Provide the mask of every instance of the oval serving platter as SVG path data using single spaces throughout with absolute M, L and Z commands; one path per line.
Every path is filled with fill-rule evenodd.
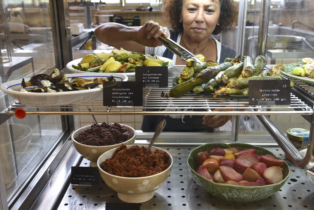
M 80 62 L 83 59 L 81 58 L 68 62 L 66 66 L 67 70 L 71 73 L 87 73 L 84 71 L 77 70 L 72 67 L 72 65 L 76 65 L 77 66 Z M 157 58 L 164 61 L 165 62 L 169 62 L 168 67 L 168 68 L 172 68 L 170 67 L 174 66 L 172 60 L 164 57 L 157 56 Z M 128 72 L 122 73 L 122 72 L 118 74 L 124 74 L 129 76 L 133 75 L 131 76 L 135 75 L 135 72 Z M 103 73 L 101 72 L 93 72 L 96 73 Z M 115 74 L 117 73 L 112 73 Z
M 97 88 L 85 90 L 76 91 L 58 92 L 40 93 L 32 92 L 20 92 L 22 78 L 17 80 L 14 80 L 6 82 L 1 85 L 1 90 L 20 102 L 21 104 L 31 106 L 53 106 L 74 104 L 91 101 L 98 100 L 102 100 L 103 96 L 102 88 Z M 76 77 L 81 78 L 90 79 L 98 77 L 106 78 L 113 75 L 116 81 L 127 81 L 128 79 L 127 75 L 117 73 L 113 74 L 109 73 L 81 73 L 79 74 L 66 74 L 67 78 L 72 78 Z M 30 78 L 24 78 L 26 82 Z

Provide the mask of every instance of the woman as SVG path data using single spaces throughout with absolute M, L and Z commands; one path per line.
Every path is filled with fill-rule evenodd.
M 117 48 L 122 47 L 127 50 L 149 54 L 158 55 L 172 59 L 175 65 L 185 65 L 185 62 L 171 52 L 159 43 L 155 38 L 162 36 L 169 37 L 194 54 L 201 54 L 205 56 L 205 60 L 210 60 L 219 62 L 223 62 L 226 57 L 235 57 L 235 51 L 227 46 L 223 45 L 211 36 L 227 30 L 231 27 L 236 15 L 236 11 L 234 6 L 230 0 L 166 0 L 164 6 L 164 16 L 170 24 L 172 29 L 159 26 L 157 22 L 149 21 L 139 28 L 129 27 L 114 23 L 107 23 L 100 26 L 95 30 L 96 37 L 101 41 Z M 208 127 L 215 128 L 224 125 L 232 116 L 205 116 L 203 117 L 197 116 L 181 118 L 174 118 L 167 116 L 167 125 L 165 130 L 174 131 L 188 131 L 213 130 Z M 153 131 L 164 116 L 145 116 L 142 127 L 142 131 Z

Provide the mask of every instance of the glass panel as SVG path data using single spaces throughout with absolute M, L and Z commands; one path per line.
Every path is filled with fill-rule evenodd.
M 281 1 L 277 0 L 275 1 L 271 1 L 271 6 L 269 18 L 269 22 L 267 44 L 267 60 L 269 64 L 280 64 L 291 63 L 301 61 L 303 57 L 314 57 L 314 34 L 313 15 L 312 11 L 314 7 L 314 1 Z M 247 41 L 245 49 L 247 54 L 252 55 L 256 55 L 257 49 L 257 43 L 258 27 L 261 8 L 260 9 L 261 2 L 249 3 L 247 17 Z
M 11 61 L 3 64 L 3 69 L 0 74 L 2 83 L 14 80 L 20 80 L 23 78 L 28 78 L 38 74 L 50 74 L 55 66 L 54 44 L 52 34 L 50 11 L 48 0 L 31 0 L 27 1 L 17 0 L 1 1 L 3 5 L 1 17 L 7 16 L 1 20 L 1 24 L 8 27 L 8 32 L 2 27 L 0 32 L 2 36 L 1 41 L 6 44 L 1 51 L 11 55 Z M 61 116 L 39 115 L 28 115 L 23 119 L 19 119 L 15 117 L 11 117 L 8 121 L 0 125 L 0 156 L 2 163 L 5 183 L 8 199 L 24 184 L 26 179 L 30 178 L 32 173 L 36 172 L 36 167 L 40 166 L 45 157 L 55 143 L 63 132 L 62 127 L 62 123 Z M 0 99 L 0 110 L 3 110 L 15 100 L 10 97 L 2 96 Z M 39 111 L 39 109 L 35 108 L 28 111 Z
M 299 62 L 305 57 L 309 57 L 314 58 L 314 50 L 313 46 L 314 42 L 314 34 L 313 15 L 312 11 L 314 7 L 314 1 L 295 1 L 271 0 L 269 19 L 268 33 L 266 53 L 267 64 L 281 64 Z M 249 55 L 254 59 L 258 53 L 258 37 L 261 7 L 262 1 L 249 1 L 248 4 L 246 28 L 244 48 L 244 55 Z M 282 133 L 286 133 L 289 128 L 297 127 L 309 129 L 310 124 L 300 116 L 277 116 L 273 115 L 269 117 L 275 125 Z

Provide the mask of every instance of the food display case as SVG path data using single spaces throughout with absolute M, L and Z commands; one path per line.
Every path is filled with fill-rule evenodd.
M 75 104 L 68 104 L 64 98 L 59 104 L 49 101 L 50 97 L 30 100 L 34 103 L 24 104 L 0 90 L 0 185 L 1 209 L 146 209 L 314 209 L 313 179 L 308 172 L 314 165 L 314 122 L 313 118 L 314 92 L 313 83 L 281 74 L 282 79 L 292 81 L 294 85 L 290 94 L 290 105 L 261 104 L 249 105 L 249 96 L 220 96 L 214 100 L 211 95 L 196 94 L 189 92 L 179 98 L 169 98 L 161 97 L 161 93 L 168 93 L 173 86 L 174 79 L 181 73 L 184 66 L 172 66 L 168 71 L 168 87 L 143 87 L 143 107 L 119 106 L 103 106 L 102 100 L 85 101 L 78 95 L 74 95 Z M 100 178 L 97 185 L 81 185 L 71 184 L 71 167 L 91 168 L 93 164 L 79 153 L 71 137 L 75 130 L 93 124 L 94 121 L 123 123 L 134 128 L 136 135 L 134 144 L 148 146 L 154 133 L 142 132 L 140 126 L 144 115 L 200 116 L 209 115 L 233 115 L 229 130 L 216 130 L 212 133 L 202 132 L 162 132 L 154 145 L 169 153 L 173 159 L 171 171 L 164 183 L 158 186 L 152 198 L 145 202 L 138 204 L 123 202 L 114 191 Z M 253 202 L 236 202 L 216 198 L 197 182 L 189 165 L 188 159 L 192 151 L 199 146 L 209 143 L 247 144 L 264 148 L 279 158 L 285 160 L 290 168 L 286 182 L 272 196 Z M 41 73 L 49 74 L 56 68 L 65 70 L 68 63 L 84 54 L 97 52 L 90 50 L 72 52 L 68 4 L 68 0 L 44 1 L 25 5 L 18 1 L 13 2 L 2 0 L 1 5 L 1 24 L 8 27 L 13 24 L 5 17 L 11 14 L 23 29 L 22 32 L 2 30 L 4 37 L 19 37 L 12 48 L 11 57 L 19 65 L 11 68 L 10 77 L 5 74 L 5 63 L 1 63 L 0 69 L 1 82 L 5 85 Z M 239 7 L 239 15 L 237 28 L 219 36 L 220 42 L 236 49 L 238 55 L 248 55 L 254 57 L 260 54 L 265 55 L 268 65 L 300 62 L 303 57 L 314 57 L 312 39 L 314 32 L 310 30 L 312 24 L 309 19 L 304 17 L 314 5 L 311 1 L 302 1 L 303 7 L 287 8 L 279 1 L 261 0 L 263 1 L 235 1 Z M 295 148 L 285 135 L 286 130 L 293 127 L 300 127 L 310 130 L 309 143 L 303 147 L 301 151 Z M 302 23 L 297 30 L 298 22 L 281 23 L 288 14 L 292 14 Z M 249 125 L 248 118 L 256 120 L 259 130 Z M 23 5 L 22 10 L 16 10 L 15 15 L 9 13 L 9 8 L 15 8 Z M 43 20 L 38 26 L 32 21 L 39 15 Z M 26 63 L 24 57 L 31 58 L 32 62 Z M 142 184 L 149 185 L 146 179 Z M 114 178 L 113 183 L 119 182 Z

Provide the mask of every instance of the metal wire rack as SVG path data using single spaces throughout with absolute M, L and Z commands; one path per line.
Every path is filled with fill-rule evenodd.
M 137 108 L 141 108 L 141 111 L 135 111 L 137 107 L 119 107 L 126 111 L 115 111 L 110 107 L 105 107 L 101 105 L 93 105 L 93 108 L 91 112 L 85 111 L 75 111 L 77 110 L 81 110 L 87 106 L 85 105 L 50 106 L 26 106 L 16 102 L 7 109 L 1 114 L 14 114 L 16 109 L 21 108 L 25 110 L 28 115 L 110 115 L 205 115 L 257 115 L 281 115 L 285 114 L 310 115 L 314 114 L 312 108 L 295 95 L 291 94 L 290 101 L 291 99 L 290 105 L 270 106 L 265 106 L 257 105 L 253 106 L 249 105 L 248 96 L 237 96 L 231 97 L 223 96 L 213 99 L 212 95 L 207 95 L 188 93 L 179 98 L 171 98 L 161 97 L 162 93 L 168 93 L 170 90 L 170 85 L 166 88 L 148 87 L 143 89 L 143 106 Z M 169 84 L 171 80 L 174 78 L 169 78 Z

